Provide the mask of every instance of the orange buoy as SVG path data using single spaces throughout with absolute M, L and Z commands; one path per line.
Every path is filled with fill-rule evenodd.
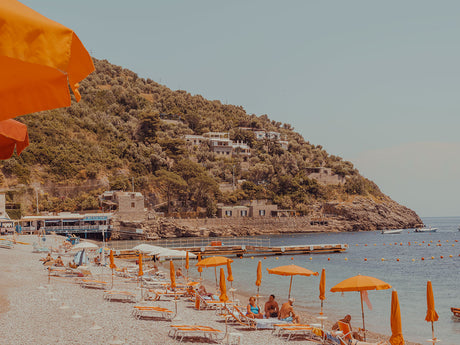
M 401 260 L 398 258 L 395 260 L 398 262 Z
M 421 259 L 422 261 L 425 260 L 423 256 Z
M 367 261 L 367 258 L 364 258 L 364 261 Z

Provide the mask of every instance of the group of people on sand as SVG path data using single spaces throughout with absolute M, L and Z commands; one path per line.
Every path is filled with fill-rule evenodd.
M 293 308 L 294 298 L 289 298 L 288 301 L 282 304 L 281 309 L 275 300 L 275 295 L 269 295 L 269 300 L 265 304 L 263 313 L 261 309 L 258 305 L 257 306 L 255 297 L 249 297 L 249 303 L 247 306 L 247 315 L 248 317 L 260 319 L 265 318 L 277 318 L 282 321 L 292 322 L 299 323 L 299 316 L 295 313 Z

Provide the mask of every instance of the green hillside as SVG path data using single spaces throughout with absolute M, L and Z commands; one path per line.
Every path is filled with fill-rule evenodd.
M 81 83 L 80 90 L 83 99 L 78 103 L 74 102 L 71 107 L 33 114 L 17 118 L 29 126 L 30 146 L 21 154 L 1 163 L 0 183 L 3 189 L 10 190 L 7 201 L 23 203 L 23 213 L 28 213 L 35 209 L 35 198 L 38 193 L 40 210 L 57 211 L 89 210 L 98 208 L 97 195 L 104 190 L 130 190 L 134 188 L 145 195 L 149 206 L 161 204 L 160 210 L 172 212 L 189 212 L 198 210 L 209 216 L 215 214 L 217 202 L 234 203 L 244 199 L 270 199 L 284 209 L 294 209 L 303 214 L 312 213 L 312 205 L 328 200 L 346 200 L 352 195 L 368 196 L 376 200 L 387 199 L 374 183 L 362 177 L 350 162 L 329 154 L 318 145 L 311 144 L 288 125 L 271 120 L 267 115 L 248 114 L 241 106 L 227 105 L 179 90 L 173 91 L 149 79 L 143 79 L 133 72 L 105 61 L 95 60 L 96 71 Z M 251 157 L 246 157 L 239 154 L 224 156 L 213 153 L 209 144 L 194 146 L 186 144 L 185 135 L 202 135 L 209 132 L 228 132 L 231 140 L 243 142 L 251 147 Z M 346 178 L 346 183 L 338 185 L 324 185 L 307 176 L 307 167 L 329 167 L 334 174 Z M 256 129 L 278 133 L 289 145 L 284 150 L 278 141 L 270 139 L 257 140 L 254 133 Z M 219 189 L 219 184 L 240 181 L 238 190 L 223 192 Z

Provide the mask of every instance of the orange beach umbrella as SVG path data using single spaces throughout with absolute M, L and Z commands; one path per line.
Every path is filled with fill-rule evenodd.
M 199 264 L 202 260 L 201 257 L 201 252 L 198 253 L 198 257 L 197 259 Z M 201 280 L 201 275 L 203 268 L 200 266 L 198 266 L 198 269 L 197 269 L 200 274 L 200 278 Z
M 13 154 L 15 148 L 18 155 L 29 145 L 29 139 L 26 125 L 17 121 L 11 119 L 7 119 L 9 120 L 0 121 L 0 159 L 2 160 L 9 159 Z
M 363 292 L 366 292 L 368 290 L 377 290 L 390 289 L 391 285 L 379 279 L 373 277 L 359 275 L 346 279 L 338 284 L 331 288 L 331 292 L 360 291 L 362 315 L 364 335 L 366 341 L 366 334 L 364 313 L 363 302 Z
M 227 261 L 227 271 L 228 275 L 227 280 L 231 282 L 232 283 L 234 279 L 232 273 L 231 262 L 229 258 Z
M 112 272 L 112 289 L 113 287 L 113 269 L 117 267 L 116 266 L 114 262 L 114 258 L 113 251 L 111 248 L 109 257 L 110 259 L 110 263 L 109 267 L 111 268 Z
M 196 266 L 201 267 L 213 267 L 215 268 L 215 272 L 216 286 L 217 288 L 217 272 L 216 268 L 217 266 L 226 265 L 228 261 L 233 262 L 233 260 L 225 257 L 219 256 L 212 256 L 214 257 L 209 257 L 200 261 L 196 264 Z
M 291 277 L 290 281 L 290 285 L 289 289 L 288 298 L 290 298 L 293 277 L 294 275 L 309 276 L 313 275 L 317 276 L 319 272 L 314 272 L 305 268 L 295 265 L 289 265 L 285 266 L 281 266 L 271 269 L 267 269 L 268 273 L 270 274 L 274 274 L 284 276 L 289 276 Z
M 226 302 L 228 301 L 228 297 L 226 293 L 226 286 L 224 270 L 223 268 L 220 268 L 220 293 L 219 300 L 225 303 Z
M 142 254 L 143 253 L 140 253 L 138 259 L 138 266 L 139 264 L 138 272 L 138 276 L 142 276 L 144 274 L 143 271 Z
M 185 267 L 188 272 L 189 269 L 189 253 L 187 250 L 186 253 Z
M 171 287 L 172 289 L 176 288 L 175 271 L 175 269 L 174 264 L 172 260 L 170 260 L 170 273 Z
M 392 293 L 391 308 L 391 312 L 390 321 L 391 325 L 392 335 L 389 341 L 391 345 L 403 345 L 405 344 L 402 332 L 401 319 L 400 308 L 398 296 L 397 291 L 393 289 Z
M 72 90 L 78 102 L 81 97 L 78 90 L 78 83 L 93 71 L 94 67 L 91 57 L 75 33 L 70 29 L 54 21 L 47 18 L 16 0 L 1 0 L 0 5 L 0 65 L 2 69 L 0 76 L 0 121 L 22 115 L 71 105 L 69 86 Z
M 434 322 L 438 321 L 439 317 L 435 309 L 435 305 L 433 292 L 432 285 L 431 281 L 427 281 L 427 288 L 426 292 L 427 296 L 427 313 L 425 319 L 427 322 L 431 322 L 432 328 L 432 340 L 434 345 L 437 341 L 437 340 L 434 336 Z
M 320 314 L 323 315 L 323 301 L 326 299 L 325 294 L 325 289 L 326 277 L 325 270 L 323 267 L 321 274 L 320 282 L 319 287 L 319 298 L 321 301 L 321 310 Z

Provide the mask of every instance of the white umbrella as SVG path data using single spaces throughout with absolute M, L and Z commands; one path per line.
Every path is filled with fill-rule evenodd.
M 143 253 L 145 253 L 149 255 L 156 255 L 160 253 L 165 249 L 157 246 L 146 244 L 141 244 L 132 248 L 133 250 L 137 250 Z
M 176 250 L 171 249 L 163 248 L 164 249 L 159 255 L 158 253 L 158 257 L 163 258 L 176 258 L 181 259 L 186 258 L 186 251 Z M 192 253 L 189 252 L 189 258 L 196 258 L 196 255 Z
M 87 249 L 92 250 L 90 249 L 95 249 L 99 248 L 98 245 L 95 244 L 90 242 L 81 242 L 72 247 L 72 251 L 74 250 Z

